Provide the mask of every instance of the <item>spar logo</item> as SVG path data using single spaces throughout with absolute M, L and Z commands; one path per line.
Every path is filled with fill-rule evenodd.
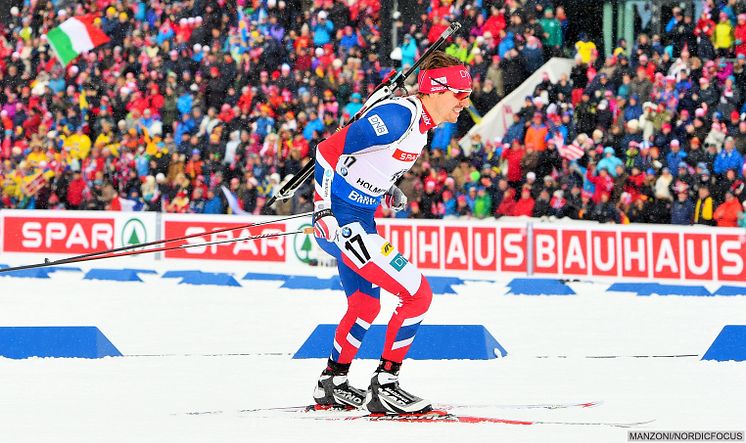
M 4 252 L 26 252 L 71 254 L 86 253 L 114 248 L 115 226 L 114 218 L 92 218 L 74 217 L 68 218 L 46 217 L 23 217 L 5 216 L 3 220 Z
M 418 153 L 413 153 L 407 152 L 397 148 L 393 155 L 393 158 L 405 162 L 411 162 L 416 161 L 419 155 Z
M 186 244 L 195 245 L 187 249 L 166 251 L 164 254 L 165 258 L 224 260 L 279 262 L 285 262 L 287 242 L 285 236 L 279 236 L 243 241 L 238 240 L 253 236 L 281 233 L 286 231 L 287 227 L 284 222 L 270 223 L 252 227 L 238 223 L 214 222 L 165 220 L 163 232 L 164 238 L 174 238 L 188 236 L 193 236 L 186 240 Z M 220 242 L 219 244 L 201 245 L 206 242 Z M 237 229 L 224 230 L 232 227 Z
M 313 240 L 311 234 L 300 233 L 293 236 L 293 250 L 297 259 L 304 263 L 309 264 L 316 258 L 313 252 Z M 307 223 L 298 227 L 299 232 L 308 227 L 312 227 L 313 226 Z
M 128 246 L 135 245 L 147 242 L 147 230 L 143 222 L 138 218 L 131 218 L 125 222 L 121 231 L 120 242 L 121 240 L 121 246 Z

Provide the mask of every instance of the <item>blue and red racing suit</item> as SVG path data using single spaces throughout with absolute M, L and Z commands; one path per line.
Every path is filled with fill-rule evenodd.
M 382 198 L 400 177 L 412 167 L 427 142 L 427 131 L 436 125 L 417 97 L 387 99 L 368 110 L 362 117 L 333 135 L 318 145 L 315 169 L 315 188 L 314 209 L 316 214 L 330 209 L 339 227 L 329 240 L 316 235 L 319 246 L 337 259 L 339 273 L 348 301 L 347 311 L 337 328 L 331 353 L 332 360 L 345 364 L 351 362 L 358 350 L 366 332 L 380 311 L 380 287 L 400 298 L 400 303 L 388 324 L 382 358 L 400 363 L 407 353 L 432 299 L 432 291 L 426 279 L 414 264 L 410 263 L 397 249 L 377 233 L 374 213 Z

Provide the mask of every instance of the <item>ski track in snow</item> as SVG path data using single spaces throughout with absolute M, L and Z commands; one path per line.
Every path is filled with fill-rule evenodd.
M 127 358 L 0 360 L 1 442 L 122 442 L 343 441 L 347 442 L 414 441 L 604 442 L 627 441 L 627 429 L 604 426 L 477 424 L 429 424 L 353 421 L 295 420 L 282 416 L 256 417 L 241 410 L 308 404 L 324 360 L 294 360 L 290 358 L 318 323 L 337 323 L 346 306 L 342 292 L 279 289 L 279 282 L 245 282 L 241 288 L 178 285 L 175 280 L 143 275 L 144 283 L 83 281 L 80 273 L 56 273 L 49 279 L 0 278 L 0 326 L 97 326 Z M 655 421 L 634 429 L 647 430 L 746 430 L 746 385 L 742 382 L 746 363 L 699 361 L 724 324 L 746 324 L 746 297 L 646 297 L 604 292 L 608 284 L 569 283 L 580 295 L 568 297 L 532 297 L 505 295 L 505 284 L 470 283 L 456 288 L 458 295 L 436 296 L 425 324 L 483 324 L 508 351 L 508 357 L 486 361 L 406 361 L 400 374 L 403 388 L 441 404 L 476 406 L 463 414 L 514 420 L 589 423 Z M 354 361 L 349 378 L 354 385 L 365 388 L 376 365 L 375 360 Z M 584 402 L 603 401 L 597 407 L 552 409 L 505 407 L 511 405 Z M 383 295 L 383 309 L 376 323 L 385 325 L 396 303 L 393 296 Z M 227 270 L 239 276 L 262 267 L 249 265 Z M 188 415 L 189 411 L 224 411 L 219 414 Z

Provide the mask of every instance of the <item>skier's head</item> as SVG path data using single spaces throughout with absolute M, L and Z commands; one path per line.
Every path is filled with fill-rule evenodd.
M 458 59 L 437 50 L 423 62 L 418 77 L 419 95 L 437 125 L 444 121 L 456 122 L 458 115 L 468 104 L 468 99 L 472 89 L 472 79 L 466 66 Z

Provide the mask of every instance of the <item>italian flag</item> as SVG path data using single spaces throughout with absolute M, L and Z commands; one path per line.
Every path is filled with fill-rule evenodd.
M 93 18 L 87 16 L 68 19 L 59 26 L 50 30 L 47 35 L 47 39 L 63 66 L 66 66 L 82 52 L 88 51 L 109 41 L 110 40 L 106 34 L 92 24 Z

